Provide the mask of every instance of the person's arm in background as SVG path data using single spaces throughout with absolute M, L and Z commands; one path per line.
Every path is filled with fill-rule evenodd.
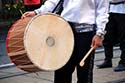
M 96 28 L 97 26 L 96 30 L 96 34 L 93 38 L 91 46 L 92 47 L 96 48 L 102 45 L 102 39 L 101 35 L 104 35 L 105 30 L 104 32 L 105 28 L 105 27 L 108 21 L 108 16 L 109 16 L 108 12 L 109 8 L 109 0 L 95 0 L 96 2 L 95 1 L 96 5 L 96 10 L 95 11 L 96 15 L 95 13 L 96 17 L 96 20 L 95 18 L 96 24 Z
M 56 6 L 60 0 L 46 0 L 48 1 L 44 1 L 46 2 L 39 8 L 33 11 L 28 11 L 23 14 L 21 18 L 24 18 L 30 16 L 34 16 L 38 14 L 42 14 L 50 12 L 54 11 L 53 10 Z

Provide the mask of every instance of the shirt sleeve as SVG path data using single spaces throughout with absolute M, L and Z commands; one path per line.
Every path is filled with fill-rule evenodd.
M 52 12 L 54 8 L 55 8 L 59 1 L 60 0 L 46 0 L 44 4 L 39 8 L 33 11 L 37 12 L 35 13 L 37 14 L 41 14 L 45 13 Z
M 105 27 L 108 21 L 108 19 L 109 13 L 108 15 L 109 9 L 109 0 L 95 0 L 96 2 L 96 21 L 97 29 L 96 33 L 100 33 L 104 34 Z

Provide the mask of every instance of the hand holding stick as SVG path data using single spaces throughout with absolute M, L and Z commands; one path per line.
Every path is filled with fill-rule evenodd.
M 82 67 L 84 64 L 86 59 L 95 48 L 94 46 L 92 47 L 91 48 L 84 57 L 80 62 L 79 65 Z M 104 36 L 107 32 L 108 31 L 104 31 Z
M 80 63 L 81 68 L 84 64 L 86 59 L 89 55 L 89 54 L 96 48 L 92 47 L 91 48 L 84 57 L 80 62 Z

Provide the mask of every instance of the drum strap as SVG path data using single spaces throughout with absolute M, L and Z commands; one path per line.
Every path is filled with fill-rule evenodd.
M 64 0 L 60 0 L 57 5 L 52 12 L 52 13 L 59 14 L 60 15 L 63 9 L 63 4 Z

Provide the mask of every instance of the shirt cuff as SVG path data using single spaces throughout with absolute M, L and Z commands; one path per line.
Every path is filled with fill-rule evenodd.
M 105 31 L 101 29 L 98 29 L 96 32 L 97 35 L 98 33 L 104 35 L 105 35 Z
M 38 15 L 39 14 L 41 14 L 41 10 L 40 12 L 39 9 L 37 9 L 33 11 Z

